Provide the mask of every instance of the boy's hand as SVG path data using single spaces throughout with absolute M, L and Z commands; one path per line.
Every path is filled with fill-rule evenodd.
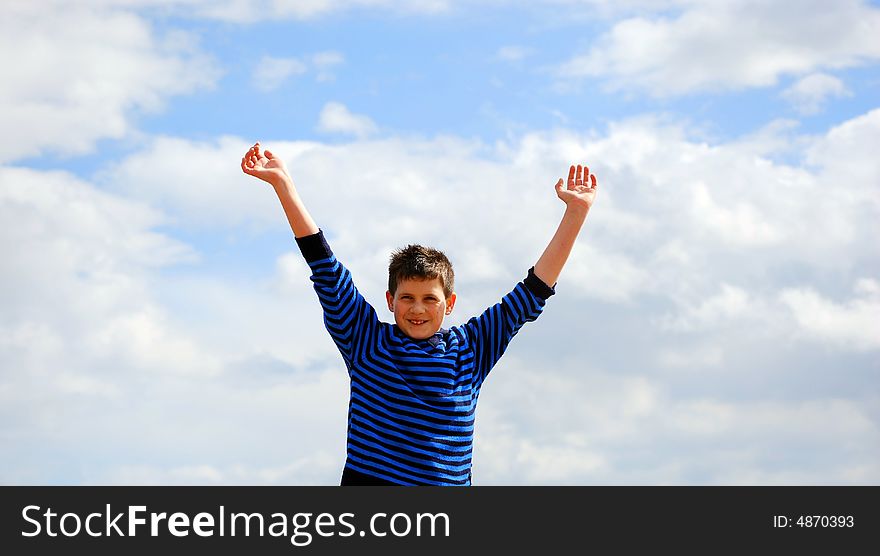
M 575 241 L 593 203 L 597 189 L 597 180 L 595 175 L 590 175 L 588 166 L 572 165 L 569 172 L 567 188 L 561 178 L 555 185 L 557 196 L 566 203 L 566 209 L 558 228 L 556 232 L 534 267 L 534 272 L 536 276 L 549 286 L 553 287 L 557 280 L 572 250 Z
M 589 168 L 585 166 L 577 165 L 576 168 L 573 164 L 570 168 L 567 187 L 561 178 L 558 181 L 555 186 L 557 195 L 570 208 L 582 208 L 588 211 L 592 205 L 595 198 L 597 187 L 597 183 L 596 176 L 589 173 Z
M 254 146 L 250 148 L 242 159 L 241 163 L 241 167 L 244 173 L 258 178 L 274 186 L 281 184 L 286 180 L 292 181 L 284 163 L 281 159 L 276 158 L 270 151 L 266 150 L 261 152 L 259 141 Z

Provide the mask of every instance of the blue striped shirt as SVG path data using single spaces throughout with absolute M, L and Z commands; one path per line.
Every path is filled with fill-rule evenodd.
M 475 408 L 483 381 L 523 324 L 540 316 L 546 299 L 555 292 L 534 275 L 533 271 L 497 304 L 460 326 L 440 330 L 431 338 L 418 341 L 405 335 L 397 325 L 380 322 L 374 309 L 355 288 L 350 272 L 336 259 L 323 235 L 319 233 L 296 239 L 312 272 L 311 278 L 324 312 L 324 323 L 345 362 L 351 382 L 348 422 L 346 467 L 393 483 L 407 485 L 470 485 Z

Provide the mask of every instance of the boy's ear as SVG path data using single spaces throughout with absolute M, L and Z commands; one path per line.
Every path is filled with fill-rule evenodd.
M 393 296 L 390 291 L 386 291 L 386 298 L 389 310 L 392 312 L 394 311 L 393 308 Z
M 448 315 L 452 313 L 457 297 L 454 291 L 446 300 L 446 309 L 445 314 Z

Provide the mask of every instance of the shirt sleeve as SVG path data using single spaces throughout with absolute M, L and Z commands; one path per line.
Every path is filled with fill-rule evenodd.
M 323 310 L 325 326 L 344 359 L 350 372 L 356 349 L 372 325 L 378 324 L 378 318 L 374 309 L 362 296 L 355 287 L 351 274 L 336 258 L 324 236 L 321 230 L 315 234 L 295 239 L 312 272 L 311 279 Z
M 555 289 L 547 285 L 534 275 L 534 268 L 530 268 L 526 278 L 515 286 L 513 290 L 502 298 L 501 302 L 490 307 L 479 316 L 471 318 L 463 327 L 475 350 L 476 378 L 478 387 L 503 354 L 512 339 L 526 322 L 534 321 L 541 313 L 547 299 L 555 293 Z

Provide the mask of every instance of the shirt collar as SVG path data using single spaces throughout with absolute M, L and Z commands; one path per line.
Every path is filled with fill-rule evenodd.
M 417 343 L 426 342 L 433 347 L 437 347 L 443 340 L 445 336 L 449 333 L 449 329 L 441 328 L 430 337 L 423 340 L 416 340 L 408 336 L 394 323 L 393 327 L 396 333 L 399 337 L 408 339 L 413 342 Z

